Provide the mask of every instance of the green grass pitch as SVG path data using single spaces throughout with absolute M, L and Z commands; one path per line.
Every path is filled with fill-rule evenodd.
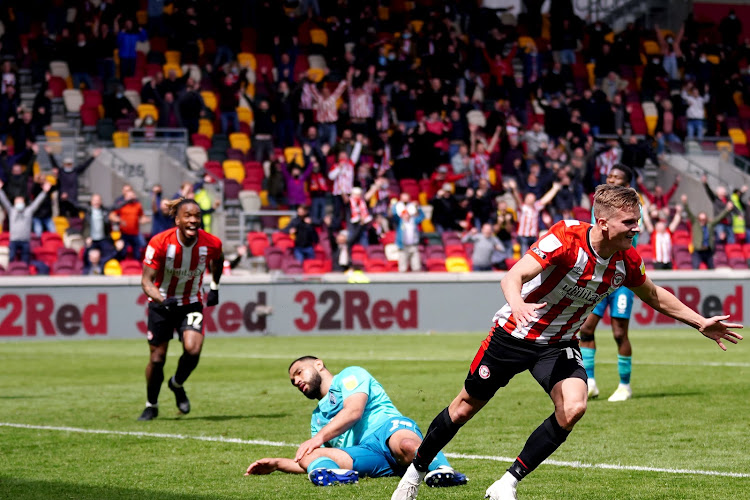
M 314 405 L 290 385 L 285 369 L 293 358 L 310 353 L 322 357 L 333 372 L 354 364 L 365 367 L 382 383 L 401 412 L 417 421 L 424 430 L 459 390 L 469 364 L 484 333 L 462 334 L 303 337 L 207 338 L 201 363 L 186 385 L 194 409 L 189 415 L 178 417 L 172 393 L 163 384 L 160 417 L 152 422 L 136 422 L 145 401 L 144 369 L 148 350 L 145 340 L 54 341 L 31 343 L 0 343 L 0 498 L 27 499 L 389 499 L 398 478 L 362 479 L 359 484 L 329 488 L 314 487 L 304 476 L 275 473 L 268 476 L 242 477 L 251 461 L 266 456 L 293 456 L 295 445 L 309 438 L 309 415 Z M 519 486 L 520 499 L 750 499 L 750 470 L 749 445 L 750 345 L 731 345 L 726 353 L 692 329 L 631 333 L 634 347 L 633 400 L 620 404 L 605 401 L 617 384 L 615 348 L 608 329 L 598 331 L 597 380 L 602 393 L 562 447 Z M 451 458 L 452 464 L 471 478 L 467 487 L 420 490 L 419 500 L 478 499 L 509 465 L 501 457 L 515 457 L 534 428 L 553 411 L 550 400 L 527 373 L 514 379 L 446 448 L 447 454 L 480 456 L 485 458 Z M 182 348 L 175 339 L 171 345 L 165 374 L 172 375 Z M 579 467 L 576 462 L 600 467 Z

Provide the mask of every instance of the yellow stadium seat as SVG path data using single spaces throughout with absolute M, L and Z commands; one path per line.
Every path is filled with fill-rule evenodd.
M 326 31 L 319 29 L 315 28 L 310 30 L 310 35 L 312 43 L 316 45 L 320 45 L 326 47 L 328 43 L 328 39 Z
M 112 138 L 115 148 L 125 148 L 129 147 L 129 135 L 127 131 L 117 131 L 113 133 Z
M 611 32 L 606 35 L 605 34 L 604 40 L 609 43 L 612 44 L 614 43 L 615 36 L 615 32 Z
M 183 75 L 182 67 L 178 64 L 167 63 L 163 65 L 163 72 L 165 77 L 169 76 L 170 72 L 174 71 L 177 78 L 184 76 Z
M 103 274 L 107 276 L 122 276 L 122 270 L 119 262 L 115 259 L 111 259 L 104 264 Z
M 520 36 L 518 39 L 518 46 L 522 49 L 527 52 L 532 50 L 536 48 L 535 42 L 533 38 L 528 36 Z
M 324 78 L 325 74 L 325 70 L 320 68 L 309 68 L 307 71 L 307 75 L 310 80 L 315 83 L 320 82 Z
M 593 88 L 595 84 L 595 63 L 587 63 L 586 66 L 589 87 Z
M 242 52 L 237 55 L 237 60 L 241 68 L 251 68 L 254 72 L 257 67 L 257 62 L 255 56 L 251 53 L 246 52 Z
M 464 257 L 455 256 L 451 256 L 446 258 L 445 264 L 447 272 L 460 273 L 468 272 L 471 270 L 469 265 L 467 261 Z
M 658 120 L 658 116 L 645 116 L 644 118 L 647 126 L 649 136 L 650 135 L 654 135 Z
M 218 105 L 217 98 L 213 91 L 207 90 L 199 92 L 202 98 L 205 106 L 209 109 L 214 112 L 216 111 Z
M 278 227 L 279 229 L 283 229 L 287 227 L 291 220 L 291 216 L 280 216 L 278 219 Z
M 284 154 L 285 160 L 287 164 L 296 163 L 302 166 L 304 162 L 303 150 L 299 147 L 288 147 L 284 149 Z
M 138 25 L 141 26 L 146 26 L 148 22 L 148 12 L 145 10 L 138 10 L 136 13 L 136 20 Z
M 707 55 L 707 60 L 712 63 L 712 64 L 717 65 L 720 63 L 720 59 L 719 56 L 711 54 L 712 55 Z
M 645 40 L 643 43 L 644 52 L 649 56 L 654 55 L 660 55 L 661 51 L 658 43 L 652 40 Z
M 174 64 L 179 65 L 181 61 L 181 51 L 170 50 L 165 52 L 165 57 L 167 65 L 168 64 Z
M 198 133 L 206 136 L 212 138 L 214 132 L 214 128 L 213 124 L 211 120 L 202 117 L 199 121 L 199 126 Z
M 53 222 L 55 226 L 56 231 L 61 237 L 64 236 L 65 232 L 68 228 L 70 224 L 67 217 L 61 216 L 53 217 Z
M 260 199 L 262 208 L 263 207 L 267 207 L 269 205 L 268 196 L 268 192 L 265 190 L 261 190 L 259 194 Z
M 730 128 L 728 132 L 734 144 L 747 144 L 747 139 L 746 135 L 742 129 L 736 128 Z
M 230 146 L 235 149 L 243 150 L 243 153 L 247 153 L 251 146 L 251 142 L 249 137 L 243 132 L 234 132 L 229 135 Z
M 222 166 L 225 177 L 229 179 L 233 179 L 240 183 L 244 180 L 245 176 L 245 170 L 244 166 L 241 161 L 228 159 L 223 161 Z
M 424 219 L 421 224 L 422 230 L 425 233 L 433 233 L 435 232 L 435 228 L 432 222 L 428 219 Z
M 253 99 L 255 98 L 256 91 L 255 84 L 253 83 L 248 83 L 244 89 L 245 95 Z
M 418 19 L 414 19 L 409 23 L 412 29 L 416 34 L 420 33 L 424 24 L 424 21 Z
M 154 120 L 158 120 L 159 116 L 159 112 L 155 105 L 147 103 L 141 103 L 137 108 L 138 118 L 142 120 L 147 116 L 151 115 Z
M 418 201 L 421 206 L 425 206 L 429 204 L 428 196 L 426 192 L 422 191 L 420 191 L 418 197 Z
M 241 123 L 245 123 L 249 125 L 252 125 L 254 118 L 253 112 L 251 108 L 241 107 L 236 108 L 238 118 Z
M 488 171 L 488 180 L 490 184 L 490 185 L 494 186 L 496 184 L 497 180 L 497 173 L 495 169 L 491 167 Z
M 731 143 L 726 141 L 720 141 L 716 143 L 717 150 L 720 152 L 724 152 L 729 153 L 733 152 L 733 147 Z

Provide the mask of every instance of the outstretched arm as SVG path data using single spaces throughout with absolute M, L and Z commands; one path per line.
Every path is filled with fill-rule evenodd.
M 654 284 L 647 276 L 646 281 L 639 287 L 633 288 L 634 293 L 646 303 L 659 312 L 684 323 L 698 330 L 706 337 L 716 342 L 722 350 L 726 350 L 723 339 L 735 344 L 744 338 L 741 335 L 730 330 L 734 328 L 743 328 L 742 324 L 725 322 L 729 317 L 729 315 L 716 316 L 705 318 L 691 309 L 671 293 L 661 287 Z
M 286 473 L 299 474 L 306 473 L 305 469 L 292 459 L 282 458 L 263 458 L 256 461 L 251 464 L 244 475 L 246 476 L 253 475 L 262 475 L 269 474 L 277 470 Z

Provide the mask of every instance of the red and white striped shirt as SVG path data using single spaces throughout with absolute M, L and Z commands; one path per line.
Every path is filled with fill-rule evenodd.
M 672 236 L 670 231 L 667 229 L 663 232 L 656 231 L 652 233 L 651 238 L 654 251 L 654 261 L 661 263 L 671 263 L 672 243 Z
M 372 95 L 374 84 L 366 83 L 361 90 L 350 90 L 349 97 L 349 109 L 350 117 L 354 119 L 368 119 L 373 117 L 374 111 L 374 107 Z
M 537 201 L 531 206 L 526 204 L 522 204 L 519 209 L 518 228 L 517 235 L 524 237 L 538 237 L 539 233 L 539 216 L 545 205 L 539 201 Z
M 222 258 L 222 244 L 220 239 L 200 229 L 196 240 L 191 247 L 184 246 L 178 236 L 179 229 L 174 228 L 162 232 L 151 238 L 145 253 L 144 265 L 156 270 L 157 274 L 154 281 L 164 299 L 177 298 L 184 305 L 197 302 L 202 302 L 201 288 L 203 276 L 206 271 L 208 262 Z
M 619 251 L 608 259 L 604 259 L 595 252 L 590 243 L 590 233 L 592 225 L 584 222 L 565 220 L 553 225 L 547 233 L 526 252 L 537 260 L 543 269 L 541 273 L 523 285 L 521 295 L 527 303 L 547 303 L 545 307 L 537 310 L 538 319 L 524 327 L 516 323 L 507 304 L 497 311 L 493 319 L 496 324 L 514 337 L 538 344 L 547 344 L 577 339 L 576 335 L 585 319 L 598 303 L 621 286 L 634 287 L 642 285 L 646 280 L 645 267 L 641 258 L 635 249 L 631 247 L 626 251 Z
M 354 164 L 350 161 L 346 160 L 334 164 L 329 173 L 328 177 L 333 181 L 332 194 L 335 195 L 350 194 L 353 188 L 354 174 Z
M 483 179 L 489 180 L 490 154 L 486 153 L 475 153 L 471 155 L 471 166 L 474 177 L 476 180 Z
M 313 90 L 314 84 L 309 82 L 305 82 L 302 87 L 302 90 L 300 98 L 300 108 L 304 110 L 312 110 L 314 105 L 314 95 Z
M 326 98 L 318 92 L 317 88 L 311 85 L 311 90 L 315 101 L 316 119 L 318 123 L 335 123 L 338 121 L 337 100 L 343 93 L 347 84 L 346 81 L 342 81 L 335 90 L 328 98 Z

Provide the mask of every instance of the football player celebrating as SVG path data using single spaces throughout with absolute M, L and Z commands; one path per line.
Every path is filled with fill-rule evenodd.
M 477 412 L 481 410 L 501 387 L 505 387 L 515 375 L 528 370 L 554 402 L 554 412 L 530 435 L 518 457 L 504 475 L 487 489 L 485 498 L 492 500 L 515 500 L 517 484 L 563 444 L 586 410 L 588 392 L 586 374 L 577 340 L 581 325 L 597 304 L 622 286 L 631 288 L 640 299 L 653 308 L 696 329 L 725 349 L 724 341 L 737 343 L 743 336 L 729 330 L 743 325 L 726 322 L 728 315 L 705 318 L 684 304 L 667 290 L 654 284 L 647 276 L 642 260 L 632 245 L 632 240 L 639 231 L 640 199 L 633 188 L 607 184 L 596 187 L 594 199 L 595 224 L 566 220 L 553 225 L 508 272 L 500 283 L 507 303 L 494 315 L 494 326 L 478 350 L 459 394 L 432 422 L 413 460 L 392 496 L 392 500 L 413 500 L 433 458 Z
M 178 409 L 183 415 L 190 412 L 190 403 L 183 385 L 198 363 L 203 343 L 203 304 L 202 281 L 208 265 L 212 278 L 206 304 L 210 307 L 219 303 L 218 289 L 224 261 L 221 240 L 201 229 L 201 209 L 194 199 L 180 198 L 169 202 L 170 217 L 174 217 L 176 227 L 153 236 L 146 249 L 141 285 L 148 298 L 148 339 L 150 350 L 150 359 L 146 368 L 147 394 L 146 407 L 138 420 L 151 420 L 158 416 L 158 397 L 164 377 L 163 371 L 168 345 L 176 330 L 183 345 L 183 353 L 179 360 L 176 372 L 168 381 L 168 387 L 174 392 Z

